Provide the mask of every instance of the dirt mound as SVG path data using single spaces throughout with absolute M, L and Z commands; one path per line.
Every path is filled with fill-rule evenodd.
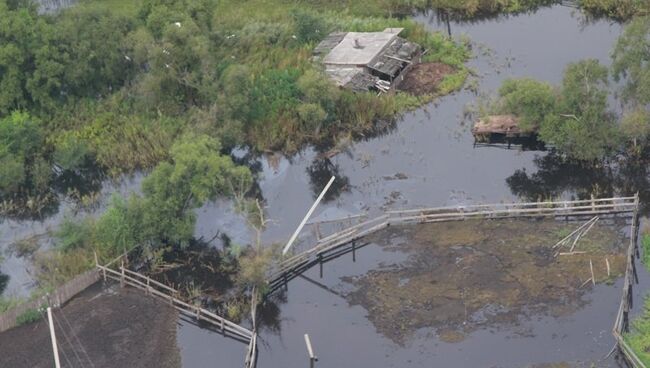
M 116 288 L 103 291 L 99 283 L 73 299 L 61 309 L 53 310 L 62 366 L 71 367 L 92 366 L 98 368 L 107 367 L 149 367 L 172 368 L 180 367 L 180 356 L 176 341 L 177 312 L 167 304 L 134 290 Z M 19 367 L 48 368 L 54 365 L 49 332 L 46 319 L 37 322 L 15 328 L 0 334 L 0 367 Z
M 438 86 L 445 76 L 455 72 L 454 68 L 448 65 L 440 63 L 423 63 L 416 65 L 404 76 L 404 80 L 400 82 L 397 88 L 399 90 L 408 92 L 415 95 L 422 95 L 435 93 L 438 89 Z

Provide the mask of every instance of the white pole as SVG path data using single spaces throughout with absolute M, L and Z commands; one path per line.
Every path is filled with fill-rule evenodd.
M 314 368 L 315 363 L 318 359 L 314 354 L 312 346 L 309 335 L 304 333 L 304 337 L 307 348 L 310 361 L 310 368 Z
M 58 352 L 56 336 L 54 328 L 52 315 L 50 306 L 49 308 L 48 306 L 47 310 L 49 325 L 52 343 L 53 351 L 54 355 L 55 365 L 56 368 L 61 368 L 60 364 Z
M 333 175 L 327 184 L 305 216 L 302 221 L 285 246 L 283 250 L 283 255 L 285 255 L 297 237 L 299 233 L 304 226 L 311 215 L 328 190 L 335 179 Z

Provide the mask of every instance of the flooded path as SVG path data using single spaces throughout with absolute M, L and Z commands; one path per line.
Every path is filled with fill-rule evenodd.
M 291 158 L 260 159 L 255 162 L 260 174 L 260 190 L 266 201 L 268 216 L 273 221 L 264 234 L 265 242 L 285 242 L 331 175 L 336 175 L 339 183 L 313 216 L 316 220 L 368 212 L 373 215 L 384 209 L 518 200 L 545 192 L 567 197 L 589 193 L 602 179 L 601 173 L 586 173 L 559 165 L 544 152 L 499 149 L 490 147 L 474 148 L 467 122 L 463 123 L 466 106 L 477 99 L 473 92 L 465 90 L 404 115 L 383 134 L 351 144 L 332 159 L 320 158 L 318 148 L 310 148 Z M 460 343 L 441 342 L 430 329 L 420 329 L 408 343 L 400 345 L 380 334 L 368 319 L 368 311 L 359 305 L 351 306 L 343 296 L 346 287 L 340 278 L 362 276 L 380 266 L 405 260 L 408 255 L 398 252 L 389 252 L 374 243 L 360 250 L 354 263 L 349 255 L 326 264 L 324 279 L 319 278 L 318 269 L 313 269 L 290 283 L 286 299 L 280 305 L 278 325 L 260 332 L 259 367 L 298 367 L 308 365 L 302 334 L 309 333 L 319 358 L 318 367 L 522 367 L 531 363 L 568 362 L 595 362 L 598 367 L 616 366 L 613 361 L 598 362 L 613 346 L 611 328 L 621 295 L 620 280 L 613 285 L 598 285 L 583 297 L 586 305 L 575 313 L 558 318 L 540 316 L 522 322 L 521 328 L 483 329 L 472 332 Z M 492 93 L 507 77 L 531 77 L 558 84 L 566 64 L 586 58 L 595 58 L 606 64 L 610 63 L 609 54 L 621 30 L 621 25 L 603 20 L 586 24 L 574 9 L 557 6 L 532 13 L 467 23 L 450 23 L 453 36 L 467 35 L 472 42 L 475 58 L 469 64 L 479 76 L 477 89 L 481 93 Z M 245 346 L 182 321 L 179 325 L 178 340 L 184 367 L 204 367 L 218 361 L 224 366 L 242 365 Z M 211 240 L 218 230 L 227 233 L 235 242 L 245 244 L 250 240 L 250 232 L 243 219 L 236 215 L 228 201 L 219 201 L 199 208 L 196 236 Z M 71 207 L 63 204 L 56 215 L 42 222 L 6 221 L 0 224 L 0 250 L 6 250 L 13 240 L 54 229 Z M 22 259 L 8 255 L 0 270 L 11 276 L 6 293 L 27 294 L 31 280 Z M 106 199 L 113 191 L 127 192 L 139 188 L 140 176 L 116 186 L 107 185 L 103 192 Z M 446 31 L 446 25 L 438 23 L 432 13 L 415 17 L 433 30 Z M 641 288 L 648 286 L 649 276 L 641 268 Z M 616 193 L 608 182 L 597 189 Z M 541 167 L 546 171 L 534 180 L 530 179 Z

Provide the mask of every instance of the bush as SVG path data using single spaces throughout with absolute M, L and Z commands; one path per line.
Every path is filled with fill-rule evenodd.
M 329 32 L 330 27 L 328 25 L 325 20 L 316 14 L 309 11 L 298 10 L 294 10 L 291 14 L 294 19 L 296 36 L 299 41 L 305 43 L 318 41 L 324 38 Z
M 503 82 L 499 89 L 500 103 L 499 110 L 503 113 L 515 114 L 520 118 L 521 128 L 527 130 L 538 128 L 547 115 L 554 113 L 556 106 L 556 95 L 551 85 L 531 79 L 523 78 L 525 79 L 509 79 Z
M 24 312 L 18 316 L 16 318 L 16 324 L 19 326 L 29 324 L 37 321 L 41 319 L 42 317 L 41 313 L 36 309 L 29 309 Z
M 85 247 L 88 247 L 92 242 L 94 224 L 91 219 L 85 219 L 81 220 L 69 217 L 65 217 L 57 230 L 55 231 L 54 236 L 56 240 L 56 244 L 62 251 L 66 252 Z

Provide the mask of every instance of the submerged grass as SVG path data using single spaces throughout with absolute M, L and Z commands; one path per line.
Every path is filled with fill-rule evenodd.
M 592 262 L 596 283 L 607 283 L 621 276 L 625 271 L 624 239 L 615 228 L 601 224 L 596 225 L 576 245 L 579 254 L 555 256 L 552 246 L 561 238 L 559 234 L 574 230 L 578 225 L 574 223 L 565 224 L 551 220 L 538 221 L 524 220 L 468 220 L 463 222 L 444 222 L 391 228 L 372 237 L 373 241 L 389 250 L 405 252 L 409 258 L 398 264 L 384 265 L 359 277 L 347 277 L 342 279 L 356 288 L 346 297 L 352 305 L 362 305 L 368 312 L 369 318 L 378 331 L 398 344 L 404 344 L 421 328 L 434 328 L 443 341 L 455 342 L 479 328 L 498 326 L 515 326 L 524 318 L 535 314 L 563 316 L 578 310 L 585 302 L 581 297 L 591 286 L 590 261 Z M 610 266 L 608 275 L 607 261 Z

